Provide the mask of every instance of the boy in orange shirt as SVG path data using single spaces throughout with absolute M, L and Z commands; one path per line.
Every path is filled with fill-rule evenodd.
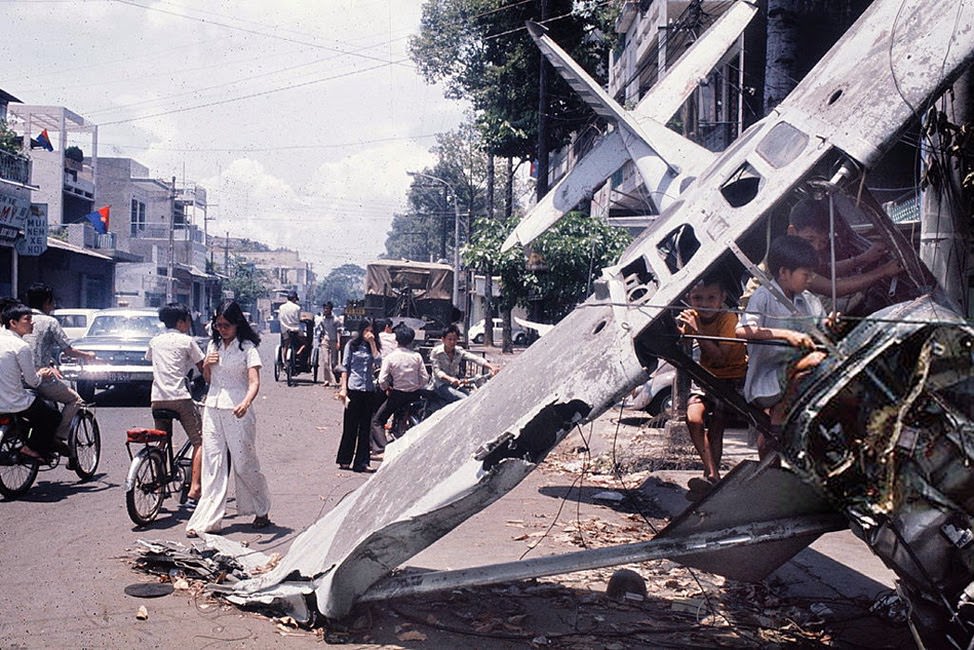
M 689 483 L 692 492 L 706 491 L 720 479 L 720 466 L 725 419 L 725 406 L 721 400 L 708 396 L 695 385 L 688 400 L 686 411 L 689 434 L 704 466 L 704 477 L 692 479 Z M 727 310 L 727 294 L 719 278 L 705 275 L 688 293 L 689 309 L 682 311 L 677 317 L 678 327 L 682 334 L 735 339 L 739 317 Z M 740 391 L 747 370 L 746 342 L 737 343 L 728 341 L 696 339 L 700 353 L 699 364 L 730 389 Z M 711 414 L 708 428 L 705 418 L 709 410 Z

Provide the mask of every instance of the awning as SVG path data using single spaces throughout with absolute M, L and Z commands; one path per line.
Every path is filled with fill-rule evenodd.
M 78 254 L 85 255 L 111 262 L 114 262 L 113 258 L 86 248 L 78 246 L 57 238 L 48 237 L 47 243 L 49 248 L 55 248 Z

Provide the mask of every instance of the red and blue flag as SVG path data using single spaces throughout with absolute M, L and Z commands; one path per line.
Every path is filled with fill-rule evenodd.
M 99 209 L 88 214 L 87 217 L 93 227 L 98 234 L 107 234 L 109 229 L 110 213 L 110 205 L 106 205 Z

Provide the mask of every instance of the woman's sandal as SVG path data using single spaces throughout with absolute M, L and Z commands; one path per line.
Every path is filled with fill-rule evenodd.
M 256 529 L 262 529 L 267 527 L 271 525 L 272 523 L 267 515 L 261 516 L 256 516 L 251 526 Z

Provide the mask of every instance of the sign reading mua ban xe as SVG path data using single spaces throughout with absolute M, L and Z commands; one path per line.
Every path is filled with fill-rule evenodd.
M 24 256 L 38 256 L 44 253 L 47 249 L 48 221 L 46 204 L 31 204 L 29 215 L 23 225 L 24 237 L 17 240 L 15 245 L 18 253 Z

